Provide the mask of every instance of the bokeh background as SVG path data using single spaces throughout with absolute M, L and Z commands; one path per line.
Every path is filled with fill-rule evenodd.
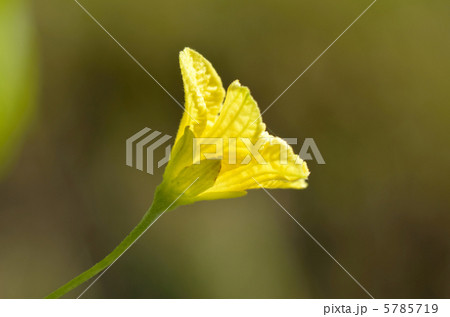
M 263 117 L 270 129 L 282 137 L 314 138 L 327 164 L 308 163 L 312 172 L 308 190 L 274 190 L 273 194 L 376 298 L 450 297 L 450 141 L 450 21 L 448 0 L 410 1 L 378 1 Z M 0 298 L 41 298 L 102 258 L 133 228 L 151 203 L 153 192 L 161 179 L 162 169 L 152 176 L 125 165 L 125 139 L 146 126 L 174 136 L 183 112 L 73 1 L 4 0 L 0 2 Z M 245 198 L 197 203 L 166 214 L 83 296 L 89 298 L 362 298 L 368 297 L 263 191 L 252 191 Z M 304 1 L 154 1 L 84 0 L 80 2 L 179 100 L 184 100 L 177 53 L 187 46 L 197 49 L 213 63 L 226 85 L 237 78 L 249 88 L 263 110 L 317 57 L 371 2 L 344 0 Z M 68 297 L 77 297 L 84 287 L 69 292 Z

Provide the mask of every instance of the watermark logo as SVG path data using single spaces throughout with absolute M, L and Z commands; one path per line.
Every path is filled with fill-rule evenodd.
M 150 133 L 151 129 L 146 127 L 135 134 L 126 140 L 126 165 L 133 167 L 133 163 L 135 162 L 135 167 L 143 172 L 144 168 L 144 161 L 146 158 L 146 172 L 153 175 L 154 169 L 154 151 L 172 138 L 170 135 L 163 135 L 159 138 L 158 138 L 162 133 L 156 130 Z M 171 145 L 167 145 L 165 149 L 165 156 L 157 162 L 157 167 L 159 168 L 164 165 L 169 161 L 171 149 Z M 134 151 L 136 160 L 134 158 Z
M 326 164 L 325 161 L 322 156 L 313 138 L 305 138 L 299 153 L 299 157 L 306 161 L 311 161 L 315 159 L 317 163 L 317 164 L 321 165 Z M 288 144 L 292 145 L 296 145 L 297 143 L 297 138 L 284 138 L 284 139 Z
M 297 138 L 284 138 L 285 143 L 274 137 L 261 137 L 254 144 L 250 138 L 193 138 L 193 160 L 194 164 L 200 164 L 201 160 L 216 159 L 227 160 L 229 165 L 248 165 L 253 159 L 259 164 L 263 165 L 268 164 L 262 155 L 260 151 L 268 144 L 279 147 L 279 157 L 277 158 L 280 165 L 288 165 L 288 154 L 289 148 L 285 144 L 296 145 L 298 141 Z M 318 164 L 326 164 L 313 138 L 306 138 L 303 143 L 298 157 L 294 164 L 302 164 L 302 160 L 309 161 L 313 160 L 313 154 Z M 238 149 L 243 147 L 249 153 L 238 161 L 237 158 Z
M 266 144 L 279 145 L 279 164 L 284 165 L 288 164 L 288 147 L 277 138 L 271 137 L 262 137 L 254 143 L 248 138 L 193 138 L 193 160 L 194 164 L 200 164 L 200 161 L 206 159 L 221 160 L 225 159 L 231 164 L 245 165 L 250 163 L 253 159 L 259 164 L 268 164 L 260 152 Z M 155 161 L 154 157 L 156 148 L 157 149 L 173 137 L 169 135 L 163 135 L 158 131 L 151 132 L 151 129 L 146 127 L 135 134 L 126 140 L 126 165 L 144 171 L 144 163 L 146 160 L 146 172 L 153 175 Z M 296 164 L 302 164 L 302 159 L 306 161 L 312 161 L 314 158 L 318 164 L 326 164 L 313 138 L 306 138 L 303 142 Z M 165 156 L 157 161 L 158 168 L 165 165 L 170 159 L 171 145 L 167 145 L 165 149 Z M 237 158 L 238 148 L 245 147 L 247 154 L 244 158 Z M 299 142 L 297 138 L 284 138 L 283 140 L 290 145 L 295 145 Z

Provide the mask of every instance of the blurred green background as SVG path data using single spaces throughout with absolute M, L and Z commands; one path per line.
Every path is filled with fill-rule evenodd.
M 273 194 L 376 298 L 450 297 L 450 147 L 450 40 L 449 0 L 411 1 L 378 1 L 263 117 L 269 128 L 281 137 L 314 138 L 327 164 L 309 163 L 311 173 L 308 190 L 273 190 Z M 42 297 L 100 260 L 130 231 L 150 205 L 154 189 L 161 180 L 162 169 L 152 176 L 125 165 L 125 140 L 145 126 L 175 136 L 182 111 L 72 0 L 24 1 L 1 0 L 0 5 L 0 128 L 2 176 L 0 187 L 0 298 Z M 366 298 L 366 294 L 262 191 L 252 191 L 245 198 L 197 203 L 166 214 L 84 295 L 88 298 Z M 226 86 L 236 78 L 251 89 L 262 110 L 268 106 L 372 1 L 341 0 L 307 1 L 153 1 L 85 0 L 80 2 L 179 100 L 184 100 L 177 53 L 187 46 L 198 50 L 213 63 Z M 84 286 L 68 294 L 76 298 Z

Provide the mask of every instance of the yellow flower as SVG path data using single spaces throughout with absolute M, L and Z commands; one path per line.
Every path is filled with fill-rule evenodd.
M 291 147 L 283 140 L 268 134 L 262 121 L 258 107 L 247 88 L 235 81 L 230 85 L 226 94 L 219 77 L 210 63 L 198 53 L 186 47 L 180 54 L 180 62 L 185 92 L 185 109 L 176 138 L 169 162 L 165 170 L 162 183 L 156 189 L 153 203 L 142 219 L 129 235 L 105 258 L 50 294 L 46 298 L 58 298 L 112 265 L 158 219 L 165 212 L 179 206 L 193 203 L 197 201 L 237 197 L 245 195 L 247 190 L 260 187 L 269 188 L 288 188 L 301 189 L 307 186 L 306 181 L 309 171 L 305 162 L 295 155 Z
M 164 192 L 164 196 L 168 195 L 173 199 L 183 193 L 176 205 L 192 203 L 196 201 L 236 197 L 246 195 L 246 190 L 260 187 L 271 188 L 286 188 L 301 189 L 307 186 L 306 180 L 309 174 L 306 163 L 298 157 L 284 140 L 270 135 L 265 130 L 265 125 L 262 121 L 259 109 L 248 88 L 240 85 L 239 81 L 234 81 L 225 92 L 220 78 L 209 61 L 192 49 L 186 48 L 180 54 L 180 63 L 185 93 L 185 108 L 169 163 L 165 170 L 163 182 L 156 193 Z

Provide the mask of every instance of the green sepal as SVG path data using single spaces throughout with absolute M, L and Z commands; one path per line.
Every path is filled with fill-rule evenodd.
M 189 126 L 187 126 L 182 137 L 176 142 L 172 150 L 170 159 L 164 173 L 164 180 L 173 178 L 184 168 L 193 164 L 193 143 L 194 135 Z
M 187 126 L 182 137 L 175 144 L 171 154 L 171 157 L 164 173 L 163 182 L 159 185 L 155 194 L 155 200 L 167 202 L 171 202 L 175 201 L 174 206 L 190 204 L 198 200 L 199 195 L 213 186 L 217 178 L 221 168 L 221 160 L 202 160 L 193 165 L 193 146 L 194 134 L 188 126 Z M 171 205 L 170 209 L 173 209 Z

